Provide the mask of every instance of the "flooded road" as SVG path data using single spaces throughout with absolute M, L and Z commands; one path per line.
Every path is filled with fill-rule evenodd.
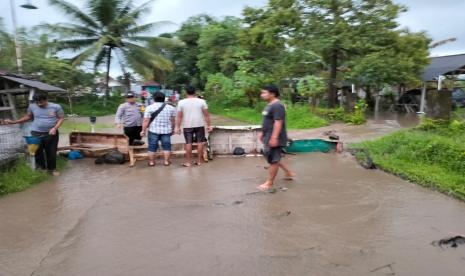
M 419 117 L 415 114 L 382 113 L 375 117 L 371 115 L 364 125 L 352 125 L 341 123 L 336 123 L 322 128 L 301 130 L 290 130 L 289 133 L 292 139 L 324 138 L 328 137 L 323 133 L 330 131 L 335 132 L 341 139 L 345 143 L 361 142 L 365 140 L 374 139 L 391 133 L 398 130 L 417 126 L 420 121 Z
M 399 179 L 383 172 L 362 169 L 349 155 L 326 154 L 309 154 L 289 157 L 288 161 L 300 176 L 293 182 L 279 180 L 277 186 L 289 189 L 272 193 L 257 193 L 255 188 L 265 177 L 262 158 L 219 158 L 201 167 L 185 169 L 178 166 L 149 168 L 141 162 L 134 168 L 107 165 L 96 167 L 91 160 L 71 161 L 70 168 L 59 177 L 23 192 L 0 198 L 0 275 L 275 275 L 465 275 L 465 246 L 454 249 L 441 249 L 433 246 L 430 242 L 446 237 L 465 233 L 465 204 L 456 200 Z

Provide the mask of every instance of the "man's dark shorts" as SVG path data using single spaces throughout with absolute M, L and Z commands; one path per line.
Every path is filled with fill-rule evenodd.
M 264 156 L 269 164 L 275 164 L 280 162 L 282 158 L 282 147 L 276 147 L 270 148 L 265 146 L 264 151 L 263 149 Z
M 192 144 L 194 141 L 194 136 L 196 137 L 196 141 L 206 141 L 205 131 L 205 127 L 197 127 L 195 128 L 184 128 L 183 132 L 185 138 L 186 144 Z

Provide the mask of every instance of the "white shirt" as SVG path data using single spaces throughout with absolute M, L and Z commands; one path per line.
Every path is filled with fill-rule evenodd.
M 209 109 L 205 101 L 205 100 L 197 98 L 188 98 L 181 100 L 178 104 L 178 111 L 181 111 L 183 114 L 182 122 L 183 128 L 190 128 L 205 127 L 205 121 L 203 111 L 205 109 Z

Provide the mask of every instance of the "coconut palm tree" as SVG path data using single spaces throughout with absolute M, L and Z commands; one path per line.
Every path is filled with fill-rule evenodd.
M 172 63 L 159 52 L 155 52 L 148 48 L 146 44 L 161 41 L 166 42 L 166 38 L 155 37 L 147 34 L 157 28 L 170 22 L 156 22 L 144 24 L 138 24 L 142 16 L 150 11 L 149 5 L 153 0 L 147 2 L 139 6 L 135 6 L 133 0 L 86 0 L 84 11 L 67 1 L 63 0 L 49 0 L 50 4 L 56 7 L 73 19 L 74 23 L 45 24 L 45 28 L 58 34 L 62 39 L 56 41 L 57 50 L 71 50 L 79 53 L 72 58 L 72 64 L 76 66 L 86 61 L 92 61 L 95 69 L 106 63 L 106 98 L 110 97 L 108 85 L 110 69 L 112 58 L 116 57 L 125 73 L 125 67 L 138 68 L 145 68 L 164 71 L 172 69 Z

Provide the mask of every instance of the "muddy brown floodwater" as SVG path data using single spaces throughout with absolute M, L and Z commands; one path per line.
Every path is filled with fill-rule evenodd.
M 347 155 L 327 154 L 309 154 L 289 157 L 288 161 L 300 176 L 295 182 L 277 181 L 277 187 L 287 187 L 274 193 L 257 193 L 254 187 L 263 180 L 265 173 L 262 158 L 219 158 L 201 167 L 185 169 L 179 166 L 147 168 L 141 161 L 135 168 L 108 165 L 97 167 L 89 160 L 73 161 L 70 168 L 59 177 L 23 192 L 0 198 L 0 275 L 10 276 L 19 275 L 229 275 L 451 275 L 465 275 L 465 246 L 454 249 L 443 249 L 433 246 L 432 242 L 446 237 L 465 234 L 465 204 L 459 201 L 404 181 L 381 171 L 363 169 Z

